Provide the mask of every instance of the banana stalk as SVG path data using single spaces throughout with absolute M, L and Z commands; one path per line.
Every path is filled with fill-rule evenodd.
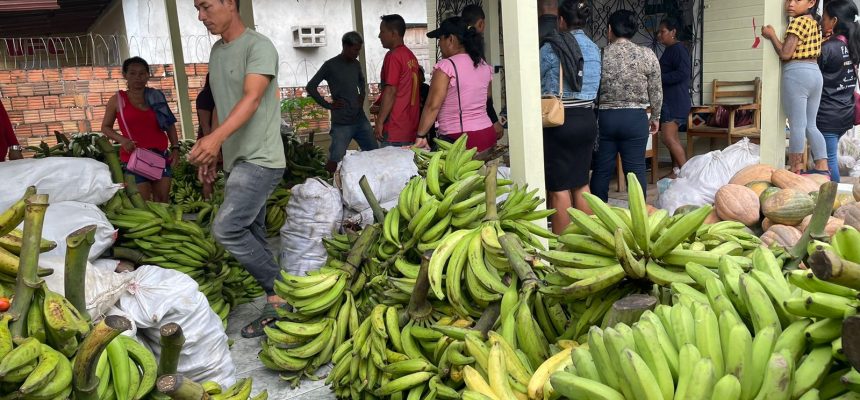
M 181 326 L 175 323 L 169 323 L 161 327 L 160 332 L 161 336 L 160 343 L 162 347 L 162 351 L 160 356 L 157 376 L 175 374 L 177 369 L 181 350 L 185 342 L 185 338 Z
M 144 200 L 140 194 L 134 176 L 130 174 L 126 174 L 124 177 L 125 189 L 127 195 L 135 208 L 142 209 L 146 209 L 146 204 Z
M 485 186 L 486 198 L 485 202 L 486 208 L 485 221 L 491 221 L 498 220 L 498 213 L 496 201 L 497 201 L 497 180 L 498 162 L 494 161 L 488 164 L 488 171 L 485 180 Z
M 199 400 L 208 399 L 209 397 L 203 386 L 193 381 L 178 374 L 161 375 L 157 380 L 156 387 L 159 392 L 166 395 L 175 400 Z
M 501 309 L 501 302 L 497 301 L 490 304 L 483 312 L 481 316 L 472 329 L 481 332 L 482 338 L 487 338 L 489 330 L 492 330 L 500 315 Z
M 381 232 L 379 225 L 374 224 L 364 228 L 358 238 L 355 242 L 352 248 L 347 255 L 344 268 L 351 278 L 356 275 L 358 268 L 368 256 L 368 253 L 373 243 L 375 243 Z M 395 257 L 391 257 L 392 261 Z
M 373 212 L 375 223 L 381 223 L 384 219 L 384 212 L 380 205 L 378 200 L 372 190 L 367 180 L 366 176 L 362 176 L 359 182 L 359 185 L 369 205 Z
M 120 316 L 107 316 L 85 337 L 74 359 L 73 372 L 73 385 L 77 400 L 98 400 L 98 392 L 99 380 L 96 374 L 96 366 L 101 355 L 109 343 L 123 332 L 131 328 L 130 320 Z
M 603 327 L 615 327 L 618 323 L 623 323 L 629 326 L 633 326 L 635 322 L 638 322 L 642 314 L 647 310 L 653 311 L 657 304 L 657 298 L 650 295 L 640 294 L 632 294 L 613 303 L 610 309 L 604 318 Z
M 64 280 L 65 296 L 84 318 L 91 322 L 91 317 L 88 313 L 86 308 L 85 289 L 86 267 L 90 249 L 95 240 L 96 225 L 89 225 L 69 234 L 67 238 L 67 251 L 65 259 L 65 276 Z
M 124 181 L 123 173 L 118 155 L 113 145 L 112 145 L 107 137 L 101 136 L 96 141 L 96 145 L 104 156 L 105 161 L 109 168 L 113 182 L 119 184 L 123 183 Z
M 843 353 L 851 366 L 856 370 L 860 370 L 860 343 L 860 316 L 851 316 L 842 321 L 842 347 Z
M 143 253 L 137 250 L 124 247 L 115 246 L 110 249 L 112 252 L 111 254 L 113 258 L 124 260 L 132 262 L 137 265 L 141 265 L 146 257 Z
M 419 272 L 406 312 L 409 318 L 417 321 L 430 319 L 433 309 L 431 304 L 428 300 L 428 296 L 430 289 L 430 284 L 428 274 L 429 264 L 432 252 L 425 252 L 422 256 Z
M 44 219 L 48 203 L 48 195 L 38 194 L 29 197 L 26 201 L 23 236 L 14 300 L 12 305 L 11 314 L 15 319 L 10 326 L 10 331 L 13 338 L 25 338 L 27 328 L 25 318 L 30 306 L 35 289 L 41 286 L 38 274 L 38 264 Z
M 810 240 L 825 240 L 830 237 L 824 233 L 825 226 L 830 217 L 837 192 L 838 184 L 834 182 L 827 182 L 820 187 L 815 207 L 809 225 L 804 231 L 800 239 L 794 247 L 789 250 L 790 259 L 786 261 L 784 269 L 793 270 L 798 268 L 802 260 L 808 256 L 807 251 Z
M 522 290 L 525 291 L 528 285 L 536 289 L 539 284 L 539 280 L 528 262 L 526 261 L 527 255 L 518 236 L 513 234 L 507 234 L 499 236 L 499 241 L 510 263 L 512 268 L 522 283 Z
M 854 289 L 860 289 L 860 264 L 855 263 L 847 260 L 843 260 L 840 256 L 831 250 L 826 249 L 821 246 L 817 246 L 816 250 L 809 256 L 807 262 L 816 277 L 822 280 L 831 282 Z

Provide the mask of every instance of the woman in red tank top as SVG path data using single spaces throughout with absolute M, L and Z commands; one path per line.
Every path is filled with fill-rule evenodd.
M 171 167 L 178 159 L 178 140 L 175 124 L 171 124 L 168 129 L 162 129 L 155 111 L 147 102 L 144 94 L 150 75 L 148 63 L 139 56 L 125 60 L 122 67 L 123 75 L 127 82 L 128 91 L 119 91 L 108 101 L 102 125 L 102 133 L 116 142 L 120 144 L 120 161 L 125 165 L 136 147 L 144 148 L 164 155 L 167 159 L 167 165 L 160 180 L 151 181 L 146 178 L 132 173 L 127 170 L 125 172 L 134 175 L 140 192 L 144 199 L 167 203 L 169 199 Z M 113 128 L 118 119 L 120 134 Z M 168 152 L 168 140 L 170 144 L 170 152 Z

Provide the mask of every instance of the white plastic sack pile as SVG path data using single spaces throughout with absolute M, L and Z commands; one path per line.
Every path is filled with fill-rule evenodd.
M 737 172 L 747 166 L 759 162 L 759 146 L 746 138 L 722 150 L 717 150 L 701 155 L 693 157 L 682 167 L 678 176 L 659 197 L 659 207 L 665 209 L 671 214 L 678 208 L 685 205 L 691 205 L 698 206 L 713 203 L 715 194 L 722 186 L 726 185 Z
M 67 201 L 73 201 L 101 205 L 109 200 L 121 186 L 113 183 L 108 167 L 105 163 L 87 158 L 57 157 L 51 157 L 42 159 L 28 159 L 9 161 L 0 164 L 0 177 L 2 177 L 3 188 L 0 192 L 0 210 L 4 210 L 20 199 L 28 186 L 36 186 L 39 194 L 48 194 L 50 204 Z
M 116 239 L 116 231 L 103 212 L 96 205 L 80 202 L 67 201 L 51 204 L 47 207 L 42 236 L 57 243 L 57 247 L 41 256 L 51 256 L 64 257 L 66 252 L 66 237 L 77 230 L 90 225 L 96 225 L 95 241 L 90 250 L 88 260 L 94 260 L 111 247 Z M 17 227 L 23 230 L 23 223 Z
M 843 135 L 840 139 L 838 145 L 837 157 L 840 174 L 847 175 L 854 177 L 860 177 L 860 135 L 854 127 Z
M 86 308 L 91 317 L 95 320 L 101 319 L 116 303 L 134 276 L 130 273 L 115 273 L 118 261 L 107 259 L 100 259 L 87 264 L 86 272 L 85 289 Z M 60 294 L 65 295 L 64 279 L 65 275 L 65 257 L 51 256 L 40 256 L 39 265 L 46 268 L 52 268 L 55 272 L 44 279 L 49 289 Z
M 280 232 L 281 238 L 281 246 L 279 259 L 281 268 L 295 275 L 303 275 L 308 271 L 317 270 L 323 266 L 327 258 L 327 254 L 321 240 L 325 237 L 331 237 L 333 232 L 340 226 L 343 211 L 340 191 L 335 187 L 318 178 L 310 178 L 302 184 L 294 186 L 291 191 L 291 196 L 286 211 L 288 217 Z
M 161 355 L 160 340 L 160 328 L 170 322 L 181 325 L 186 340 L 181 352 L 177 372 L 197 382 L 214 381 L 226 387 L 232 385 L 235 381 L 236 369 L 230 354 L 227 336 L 224 332 L 220 318 L 212 311 L 206 298 L 198 289 L 197 283 L 185 274 L 175 271 L 154 266 L 142 266 L 135 271 L 126 273 L 133 276 L 119 300 L 115 314 L 127 316 L 136 325 L 138 338 L 151 348 L 157 360 Z
M 377 150 L 357 152 L 345 156 L 340 167 L 340 186 L 342 190 L 343 204 L 350 209 L 359 213 L 369 209 L 369 205 L 359 185 L 362 176 L 366 176 L 370 187 L 380 204 L 396 201 L 401 191 L 412 177 L 418 174 L 418 169 L 414 161 L 414 153 L 410 150 L 391 147 L 386 147 Z

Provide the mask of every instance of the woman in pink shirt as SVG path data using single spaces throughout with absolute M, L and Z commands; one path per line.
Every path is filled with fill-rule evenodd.
M 492 69 L 483 59 L 483 39 L 473 26 L 469 26 L 459 17 L 452 17 L 443 21 L 438 29 L 428 33 L 427 37 L 439 39 L 439 45 L 443 58 L 434 68 L 428 97 L 419 122 L 416 147 L 428 148 L 427 133 L 438 122 L 438 136 L 447 141 L 454 141 L 463 135 L 467 135 L 467 147 L 476 148 L 479 152 L 492 148 L 498 139 L 486 111 L 487 98 L 490 94 L 490 83 L 492 79 Z

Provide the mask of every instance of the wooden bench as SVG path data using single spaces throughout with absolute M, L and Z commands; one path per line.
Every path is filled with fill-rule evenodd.
M 748 137 L 755 142 L 759 140 L 761 129 L 761 81 L 759 77 L 751 81 L 720 81 L 715 79 L 712 84 L 713 92 L 711 104 L 703 106 L 694 106 L 689 113 L 687 127 L 687 157 L 693 157 L 694 140 L 697 137 L 705 137 L 710 139 L 725 138 L 728 146 L 744 137 Z M 718 106 L 723 106 L 729 111 L 728 126 L 725 128 L 710 126 L 705 123 L 694 124 L 694 118 L 699 114 L 707 114 L 710 118 L 717 110 Z M 753 114 L 751 124 L 740 126 L 735 126 L 735 114 L 741 110 L 751 110 Z

